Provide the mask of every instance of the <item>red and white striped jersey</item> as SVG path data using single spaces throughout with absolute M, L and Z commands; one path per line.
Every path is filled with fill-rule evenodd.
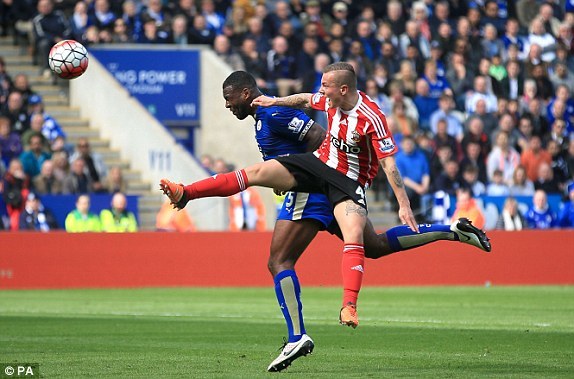
M 321 145 L 314 153 L 319 159 L 330 167 L 335 169 L 366 187 L 370 185 L 378 170 L 379 160 L 396 153 L 398 149 L 388 128 L 385 116 L 376 104 L 363 91 L 358 91 L 359 98 L 355 107 L 349 111 L 344 111 L 339 108 L 329 108 L 328 99 L 320 93 L 313 94 L 310 102 L 313 109 L 325 111 L 328 116 L 328 130 L 326 138 Z

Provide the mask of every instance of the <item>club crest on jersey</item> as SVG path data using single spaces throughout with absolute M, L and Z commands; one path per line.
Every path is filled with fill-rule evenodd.
M 359 133 L 355 130 L 354 130 L 351 137 L 352 141 L 356 142 L 357 144 L 360 141 L 361 137 Z
M 391 151 L 395 149 L 395 146 L 391 138 L 385 138 L 379 142 L 379 148 L 381 152 L 386 153 Z

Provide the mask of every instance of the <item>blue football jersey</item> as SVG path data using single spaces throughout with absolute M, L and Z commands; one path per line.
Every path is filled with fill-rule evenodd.
M 315 123 L 310 117 L 300 110 L 286 107 L 274 106 L 270 107 L 258 107 L 255 116 L 255 135 L 258 146 L 264 160 L 268 160 L 281 156 L 306 152 L 307 146 L 304 140 L 307 133 Z M 328 227 L 334 219 L 332 206 L 325 195 L 316 193 L 310 194 L 304 193 L 288 192 L 278 215 L 278 220 L 287 220 L 314 219 L 323 224 L 324 228 Z

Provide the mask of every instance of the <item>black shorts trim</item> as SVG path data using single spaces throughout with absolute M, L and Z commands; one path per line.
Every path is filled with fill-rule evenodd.
M 322 193 L 326 195 L 333 206 L 343 201 L 348 199 L 367 210 L 367 206 L 364 187 L 356 181 L 349 178 L 342 173 L 326 165 L 312 153 L 304 153 L 274 158 L 290 171 L 298 183 L 291 191 L 314 193 Z

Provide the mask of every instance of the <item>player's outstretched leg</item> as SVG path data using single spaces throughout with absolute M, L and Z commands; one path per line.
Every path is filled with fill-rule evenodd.
M 438 224 L 423 224 L 419 225 L 420 233 L 413 232 L 408 226 L 396 226 L 389 229 L 384 233 L 377 235 L 372 226 L 368 224 L 365 229 L 365 255 L 367 258 L 376 259 L 390 254 L 415 248 L 429 244 L 434 242 L 443 240 L 450 241 L 456 241 L 471 245 L 487 252 L 491 252 L 491 245 L 485 232 L 472 225 L 471 221 L 466 218 L 461 218 L 450 225 Z

